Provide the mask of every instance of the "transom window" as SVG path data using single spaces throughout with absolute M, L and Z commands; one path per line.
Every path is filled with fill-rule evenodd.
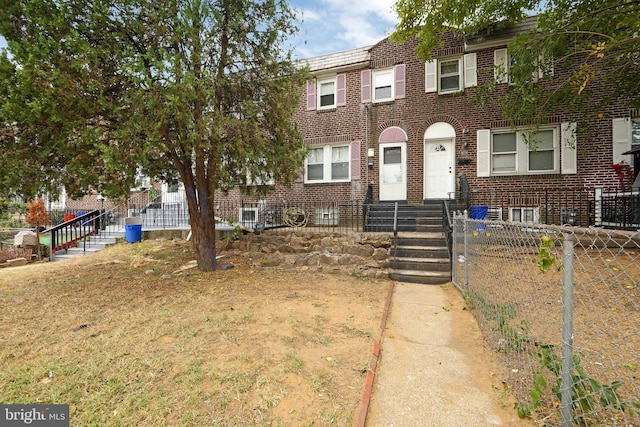
M 342 182 L 350 180 L 350 149 L 348 144 L 346 145 L 339 145 L 316 147 L 310 149 L 305 162 L 305 182 L 309 183 L 332 182 Z
M 554 129 L 545 129 L 537 131 L 501 131 L 493 132 L 491 136 L 491 168 L 492 174 L 515 174 L 538 173 L 550 173 L 557 172 L 558 166 L 558 132 Z
M 374 97 L 373 101 L 376 102 L 388 101 L 393 100 L 393 84 L 394 74 L 393 69 L 387 69 L 383 70 L 375 70 L 373 74 L 373 83 L 374 89 L 373 93 Z

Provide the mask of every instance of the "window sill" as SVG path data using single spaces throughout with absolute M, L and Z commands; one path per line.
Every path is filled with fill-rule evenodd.
M 381 101 L 374 101 L 371 103 L 375 106 L 386 105 L 392 104 L 396 101 L 394 100 L 385 100 Z
M 315 185 L 338 184 L 350 183 L 352 181 L 350 180 L 345 180 L 325 181 L 306 181 L 305 179 L 304 184 L 307 185 Z
M 538 176 L 561 175 L 560 171 L 548 171 L 544 172 L 527 172 L 519 173 L 521 172 L 498 173 L 491 173 L 490 177 L 511 177 L 518 176 L 522 177 L 533 176 Z

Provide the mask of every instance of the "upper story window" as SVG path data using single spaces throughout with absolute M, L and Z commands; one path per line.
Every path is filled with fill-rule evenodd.
M 477 149 L 477 173 L 479 177 L 487 176 L 540 174 L 550 174 L 554 173 L 571 174 L 577 173 L 577 153 L 576 128 L 575 123 L 562 123 L 562 126 L 551 126 L 533 130 L 527 129 L 514 131 L 509 129 L 486 130 L 478 130 Z
M 306 86 L 307 94 L 307 110 L 324 110 L 344 106 L 346 105 L 346 74 L 336 74 L 338 75 L 329 76 L 316 79 L 307 80 Z
M 518 60 L 515 56 L 511 55 L 506 48 L 494 50 L 494 77 L 497 83 L 505 83 L 514 84 L 514 77 L 512 71 Z M 533 64 L 533 69 L 531 78 L 534 82 L 549 76 L 553 76 L 553 61 L 540 55 L 539 57 L 528 58 L 526 62 Z
M 361 103 L 378 102 L 387 102 L 405 98 L 406 76 L 406 68 L 405 64 L 399 64 L 389 68 L 371 70 L 367 69 L 361 72 Z
M 425 92 L 437 92 L 441 94 L 445 94 L 459 92 L 465 88 L 477 86 L 477 77 L 476 54 L 471 53 L 460 56 L 441 58 L 426 62 L 425 67 Z
M 341 144 L 339 145 L 328 145 L 311 148 L 308 153 L 305 163 L 305 183 L 311 183 L 334 182 L 345 182 L 350 180 L 350 144 Z
M 318 90 L 319 94 L 318 99 L 318 109 L 335 108 L 336 104 L 336 83 L 335 78 L 330 78 L 332 79 L 318 80 Z
M 378 102 L 389 101 L 394 99 L 393 87 L 393 69 L 387 69 L 383 70 L 373 70 L 373 101 Z

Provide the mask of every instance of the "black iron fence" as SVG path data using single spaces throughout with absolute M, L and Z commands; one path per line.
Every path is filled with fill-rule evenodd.
M 475 219 L 486 219 L 502 221 L 563 225 L 588 226 L 594 224 L 593 205 L 593 192 L 585 189 L 547 189 L 542 191 L 521 190 L 523 191 L 513 190 L 506 192 L 490 190 L 469 191 L 467 201 L 472 217 L 476 216 Z

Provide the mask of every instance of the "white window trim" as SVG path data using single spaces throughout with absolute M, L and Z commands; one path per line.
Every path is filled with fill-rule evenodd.
M 372 73 L 372 79 L 371 83 L 372 89 L 372 103 L 378 103 L 387 102 L 395 100 L 395 76 L 394 67 L 379 69 L 374 69 Z M 390 97 L 381 99 L 376 99 L 376 75 L 389 74 L 391 81 L 391 93 Z
M 258 221 L 259 209 L 258 207 L 240 207 L 239 210 L 239 216 L 238 223 L 245 227 L 254 227 Z M 249 218 L 246 217 L 245 214 L 249 214 L 248 216 Z
M 337 107 L 337 78 L 335 75 L 330 77 L 320 78 L 317 79 L 316 99 L 317 105 L 316 104 L 317 110 L 321 110 L 334 109 Z M 334 94 L 333 104 L 324 106 L 321 106 L 321 100 L 322 96 L 321 93 L 321 89 L 322 85 L 327 83 L 333 83 L 333 96 Z
M 559 130 L 557 126 L 551 127 L 541 127 L 537 132 L 548 131 L 553 131 L 553 142 L 554 164 L 552 170 L 529 170 L 529 156 L 532 150 L 526 143 L 524 135 L 528 130 L 526 129 L 514 131 L 513 129 L 497 129 L 491 131 L 490 147 L 490 176 L 497 176 L 522 175 L 533 175 L 556 174 L 560 173 L 559 163 L 560 151 L 560 146 L 559 142 L 560 138 Z M 501 172 L 497 172 L 493 170 L 493 135 L 504 133 L 515 133 L 516 135 L 515 171 Z
M 462 57 L 455 58 L 444 58 L 438 60 L 437 68 L 437 72 L 438 94 L 444 94 L 457 93 L 463 91 L 464 86 L 463 69 L 463 64 Z M 442 64 L 446 62 L 454 62 L 455 60 L 458 64 L 458 89 L 443 90 L 441 84 L 443 76 L 441 69 Z
M 509 221 L 515 222 L 514 217 L 514 211 L 520 211 L 521 220 L 517 222 L 519 223 L 536 224 L 540 223 L 540 208 L 536 206 L 528 206 L 522 207 L 519 206 L 515 207 L 509 207 Z M 532 211 L 533 217 L 533 221 L 528 221 L 522 220 L 523 215 L 524 211 Z
M 308 166 L 307 159 L 305 159 L 304 166 L 304 184 L 311 184 L 334 183 L 350 182 L 352 174 L 351 145 L 350 143 L 338 143 L 340 144 L 320 145 L 315 145 L 309 148 L 314 149 L 323 148 L 323 180 L 309 179 L 308 176 Z M 349 169 L 347 178 L 332 180 L 331 177 L 331 168 L 332 148 L 336 148 L 339 147 L 348 147 L 347 161 Z

